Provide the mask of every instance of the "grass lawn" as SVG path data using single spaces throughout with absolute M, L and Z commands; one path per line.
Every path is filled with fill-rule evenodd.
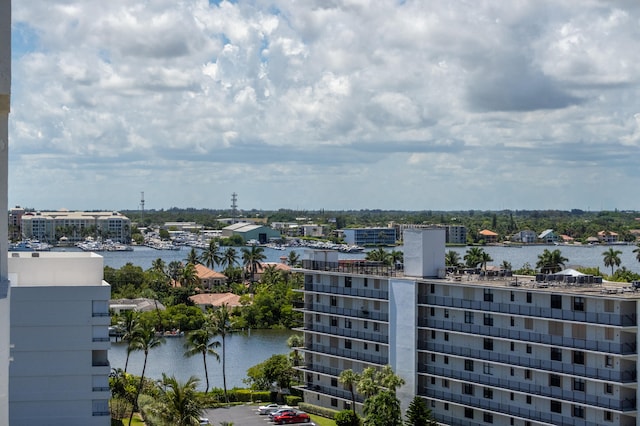
M 320 426 L 334 426 L 336 425 L 335 421 L 319 416 L 311 414 L 310 416 L 312 421 L 317 425 Z

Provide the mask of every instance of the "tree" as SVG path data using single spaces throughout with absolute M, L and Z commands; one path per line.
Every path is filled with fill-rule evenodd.
M 336 426 L 360 426 L 360 419 L 358 415 L 354 412 L 350 410 L 343 410 L 335 414 L 334 419 Z
M 486 272 L 487 264 L 488 262 L 493 261 L 493 260 L 490 255 L 486 252 L 483 251 L 480 255 L 479 259 L 483 270 Z
M 184 354 L 187 357 L 191 357 L 202 353 L 206 383 L 205 394 L 208 393 L 209 385 L 208 372 L 206 359 L 208 355 L 212 355 L 219 361 L 221 356 L 213 349 L 221 346 L 220 341 L 211 341 L 214 336 L 209 326 L 206 323 L 201 329 L 193 331 L 187 335 L 186 343 L 184 345 L 186 350 Z
M 299 353 L 297 349 L 304 346 L 304 335 L 298 334 L 292 334 L 287 340 L 287 346 L 292 349 L 292 351 L 289 356 L 294 366 L 300 366 L 303 360 Z
M 243 248 L 242 253 L 243 265 L 250 275 L 250 281 L 254 282 L 255 273 L 257 272 L 258 268 L 262 268 L 262 261 L 266 260 L 266 255 L 264 253 L 264 248 L 254 245 L 249 248 Z
M 126 358 L 125 362 L 124 373 L 128 372 L 127 371 L 130 354 L 133 350 L 132 344 L 133 332 L 136 327 L 138 318 L 138 313 L 132 310 L 127 310 L 123 312 L 123 319 L 120 325 L 121 325 L 123 333 L 122 340 L 127 342 L 127 347 Z
M 545 249 L 542 254 L 538 255 L 538 261 L 535 266 L 540 269 L 541 273 L 554 273 L 560 271 L 565 264 L 569 259 L 563 257 L 560 250 L 556 249 L 552 251 Z
M 166 265 L 165 261 L 161 258 L 157 258 L 152 262 L 151 269 L 160 273 L 167 276 Z
M 479 247 L 472 247 L 465 252 L 464 258 L 467 267 L 471 268 L 475 268 L 482 263 L 483 256 L 485 253 L 483 249 Z
M 287 264 L 292 267 L 296 267 L 299 264 L 300 258 L 299 254 L 292 250 L 293 251 L 290 251 L 287 257 Z
M 376 394 L 366 399 L 364 405 L 364 410 L 365 417 L 364 424 L 367 426 L 402 426 L 402 415 L 400 402 L 393 391 L 385 389 L 380 391 Z
M 139 323 L 132 333 L 132 347 L 134 351 L 143 351 L 144 357 L 143 367 L 138 388 L 136 394 L 135 400 L 136 404 L 144 382 L 144 376 L 146 368 L 148 356 L 150 350 L 159 346 L 165 342 L 164 338 L 157 336 L 155 328 L 148 324 L 144 323 Z M 133 409 L 129 419 L 129 425 L 131 425 L 134 410 Z
M 222 266 L 226 269 L 230 268 L 236 265 L 237 263 L 237 254 L 236 250 L 232 247 L 228 247 L 224 252 L 222 256 L 221 265 Z
M 185 260 L 185 261 L 188 265 L 190 263 L 194 265 L 197 264 L 201 263 L 200 258 L 197 253 L 195 249 L 195 248 L 192 247 Z
M 229 401 L 227 393 L 226 376 L 226 358 L 225 353 L 226 347 L 226 336 L 231 333 L 233 329 L 232 327 L 230 313 L 228 309 L 228 304 L 224 304 L 212 312 L 209 318 L 211 328 L 213 335 L 217 335 L 221 336 L 222 342 L 222 364 L 223 386 L 225 401 L 228 405 Z
M 404 253 L 401 251 L 397 250 L 393 250 L 389 253 L 389 257 L 390 261 L 393 265 L 396 265 L 404 263 Z
M 182 270 L 179 279 L 181 286 L 188 288 L 196 286 L 200 281 L 194 263 L 188 263 Z
M 176 282 L 178 281 L 182 271 L 183 267 L 182 263 L 178 261 L 171 261 L 168 265 L 167 270 L 167 274 L 172 281 Z
M 456 269 L 460 266 L 461 263 L 460 258 L 460 254 L 454 250 L 450 250 L 445 253 L 445 265 L 449 267 L 452 267 Z
M 405 426 L 436 426 L 437 422 L 433 418 L 431 414 L 431 410 L 427 406 L 424 400 L 420 397 L 416 396 L 412 401 L 409 406 L 407 410 L 406 415 Z
M 614 250 L 613 248 L 609 248 L 608 250 L 602 253 L 605 267 L 610 266 L 611 268 L 611 276 L 614 272 L 614 266 L 620 266 L 621 262 L 619 255 L 623 253 L 619 250 Z
M 640 245 L 638 245 L 633 251 L 633 253 L 636 253 L 636 259 L 639 263 L 640 261 Z
M 199 259 L 203 264 L 212 269 L 217 265 L 221 264 L 222 260 L 222 256 L 219 251 L 219 248 L 217 244 L 213 239 L 209 243 L 208 248 L 201 253 Z
M 367 260 L 376 262 L 380 262 L 386 265 L 391 265 L 390 253 L 380 246 L 379 248 L 370 251 L 366 253 L 365 258 Z
M 355 400 L 355 388 L 357 384 L 361 377 L 351 369 L 346 369 L 341 372 L 339 376 L 338 381 L 346 387 L 349 391 L 351 395 L 351 407 L 354 415 L 356 413 Z
M 160 388 L 160 395 L 159 402 L 154 410 L 154 414 L 158 416 L 168 424 L 179 426 L 195 426 L 200 424 L 199 420 L 202 413 L 202 406 L 197 396 L 196 387 L 200 380 L 192 375 L 185 383 L 178 381 L 174 376 L 168 377 L 164 372 Z

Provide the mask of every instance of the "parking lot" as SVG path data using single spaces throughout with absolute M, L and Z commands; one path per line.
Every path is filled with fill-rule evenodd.
M 208 418 L 211 425 L 220 426 L 221 422 L 233 422 L 234 426 L 267 426 L 275 424 L 269 420 L 269 416 L 265 415 L 258 415 L 258 405 L 240 405 L 227 408 L 208 409 L 203 412 L 204 417 Z M 313 426 L 314 422 L 309 423 L 302 423 L 300 424 Z

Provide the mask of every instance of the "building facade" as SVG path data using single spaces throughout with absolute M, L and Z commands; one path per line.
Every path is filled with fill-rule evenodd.
M 82 241 L 87 237 L 98 237 L 104 240 L 109 239 L 127 244 L 131 242 L 131 222 L 129 218 L 117 212 L 81 212 L 57 211 L 55 212 L 29 212 L 22 215 L 20 222 L 20 230 L 23 237 L 29 239 L 35 239 L 52 243 L 57 242 L 61 237 L 65 237 L 69 242 L 77 242 Z
M 370 245 L 396 245 L 396 232 L 395 228 L 388 228 L 346 228 L 342 230 L 345 242 L 351 245 L 365 246 Z
M 81 425 L 106 426 L 110 424 L 109 398 L 110 392 L 108 381 L 110 370 L 108 355 L 110 344 L 108 329 L 110 322 L 109 309 L 110 287 L 103 279 L 103 258 L 93 253 L 23 253 L 12 252 L 8 258 L 8 267 L 11 284 L 11 319 L 10 328 L 12 361 L 9 368 L 9 424 L 16 426 L 39 424 L 56 425 Z
M 297 367 L 305 374 L 305 401 L 337 409 L 348 408 L 352 395 L 338 382 L 339 372 L 349 368 L 358 372 L 369 366 L 379 367 L 388 364 L 406 381 L 399 395 L 404 410 L 414 394 L 424 398 L 436 419 L 445 425 L 637 425 L 637 362 L 637 323 L 640 295 L 627 286 L 602 282 L 595 277 L 571 277 L 549 276 L 484 279 L 477 275 L 449 275 L 439 279 L 444 261 L 444 238 L 428 230 L 421 236 L 405 235 L 405 273 L 364 262 L 344 262 L 326 252 L 311 253 L 303 262 L 304 284 L 304 366 Z
M 427 224 L 400 224 L 391 222 L 390 226 L 394 227 L 399 241 L 403 241 L 404 231 L 408 229 L 430 229 L 436 227 L 444 228 L 446 232 L 446 244 L 467 244 L 467 228 L 462 225 L 449 225 Z

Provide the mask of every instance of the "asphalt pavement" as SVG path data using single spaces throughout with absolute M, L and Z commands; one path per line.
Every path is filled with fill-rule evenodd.
M 208 418 L 211 425 L 220 426 L 222 422 L 226 422 L 233 423 L 234 426 L 270 426 L 274 424 L 270 420 L 268 415 L 260 415 L 258 412 L 258 405 L 238 405 L 229 407 L 204 410 L 203 417 Z M 309 423 L 299 423 L 302 425 L 315 426 L 314 422 Z

